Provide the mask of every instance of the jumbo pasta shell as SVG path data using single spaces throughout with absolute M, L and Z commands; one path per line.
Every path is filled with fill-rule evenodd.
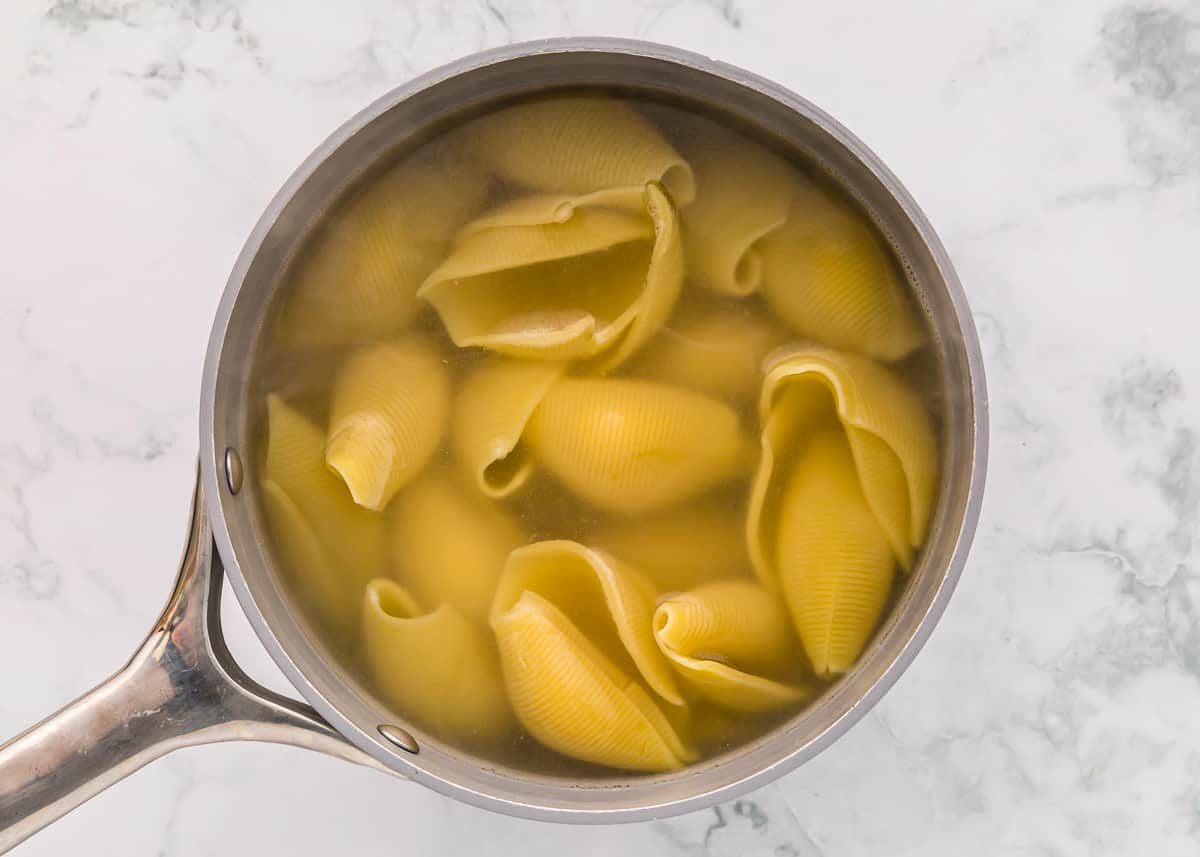
M 421 476 L 399 494 L 390 507 L 392 554 L 396 576 L 420 604 L 436 605 L 449 604 L 475 621 L 486 618 L 501 573 L 510 552 L 524 543 L 525 539 L 519 527 L 501 508 L 462 484 L 453 472 L 437 470 Z
M 445 254 L 453 232 L 482 209 L 488 189 L 488 179 L 482 168 L 463 156 L 459 146 L 441 144 L 416 152 L 359 192 L 322 225 L 293 271 L 280 317 L 278 334 L 288 348 L 309 348 L 370 341 L 398 331 L 409 323 L 419 308 L 416 290 Z
M 402 487 L 422 470 L 438 447 L 445 430 L 449 408 L 450 385 L 447 369 L 431 344 L 423 339 L 413 338 L 371 346 L 353 355 L 341 370 L 335 382 L 331 398 L 329 436 L 326 448 L 326 463 L 342 477 L 356 503 L 372 510 L 382 510 Z
M 455 404 L 452 428 L 452 440 L 456 456 L 484 495 L 495 498 L 507 497 L 522 487 L 531 475 L 534 465 L 522 440 L 528 422 L 549 389 L 564 373 L 562 364 L 495 358 L 473 371 L 461 385 Z
M 772 232 L 761 241 L 763 295 L 774 311 L 802 337 L 853 350 L 881 360 L 896 361 L 925 343 L 925 331 L 906 293 L 907 288 L 885 248 L 863 216 L 810 183 L 798 184 L 787 223 Z
M 541 743 L 572 758 L 622 769 L 652 772 L 678 770 L 696 757 L 646 690 L 613 663 L 555 605 L 533 591 L 525 591 L 510 607 L 492 617 L 508 695 L 522 725 Z
M 640 354 L 630 369 L 630 375 L 675 384 L 723 398 L 744 401 L 756 397 L 762 382 L 762 361 L 770 351 L 790 338 L 789 333 L 748 301 L 734 304 L 711 304 L 679 311 L 664 324 L 655 340 Z
M 854 664 L 874 631 L 884 611 L 893 582 L 895 559 L 889 540 L 865 500 L 851 448 L 841 428 L 818 431 L 808 441 L 783 489 L 778 537 L 779 582 L 801 640 L 817 675 L 828 676 L 844 673 Z
M 610 207 L 549 195 L 514 200 L 462 229 L 449 256 L 422 285 L 418 294 L 434 306 L 454 343 L 460 347 L 483 347 L 508 356 L 557 362 L 596 358 L 598 370 L 607 370 L 624 361 L 654 333 L 671 312 L 682 286 L 683 254 L 674 207 L 659 187 L 650 183 L 638 196 L 638 208 Z
M 891 371 L 868 358 L 827 348 L 811 347 L 779 352 L 769 358 L 760 401 L 762 452 L 752 486 L 747 521 L 748 548 L 757 573 L 766 583 L 774 579 L 773 535 L 779 521 L 779 487 L 791 472 L 788 455 L 801 448 L 806 433 L 833 421 L 845 428 L 867 502 L 885 532 L 903 570 L 911 569 L 915 550 L 924 540 L 931 514 L 937 478 L 937 444 L 931 420 L 915 392 Z
M 832 349 L 811 347 L 781 352 L 773 357 L 765 375 L 759 411 L 764 414 L 794 387 L 799 395 L 805 385 L 823 387 L 832 398 L 839 422 L 844 426 L 867 502 L 887 535 L 903 569 L 911 569 L 914 548 L 921 546 L 929 526 L 938 476 L 937 443 L 931 419 L 916 393 L 893 372 L 871 359 Z
M 787 221 L 795 177 L 794 169 L 759 145 L 745 138 L 714 128 L 709 128 L 705 145 L 689 157 L 695 172 L 697 191 L 696 200 L 682 212 L 685 252 L 690 281 L 705 289 L 725 296 L 744 297 L 757 291 L 763 280 L 764 265 L 760 242 Z
M 650 516 L 631 519 L 624 516 L 600 527 L 592 540 L 595 545 L 641 571 L 660 592 L 673 592 L 687 589 L 722 578 L 752 574 L 743 536 L 744 518 L 725 504 L 716 502 L 689 505 Z
M 782 680 L 796 673 L 797 653 L 789 616 L 777 596 L 757 582 L 736 579 L 716 581 L 662 599 L 655 610 L 653 621 L 655 640 L 673 667 L 689 686 L 717 706 L 742 713 L 761 713 L 797 703 L 811 696 L 811 688 Z
M 679 205 L 686 205 L 696 193 L 691 168 L 644 117 L 627 105 L 609 98 L 572 96 L 541 99 L 498 111 L 473 122 L 468 130 L 480 159 L 502 179 L 536 190 L 582 194 L 613 188 L 640 187 L 651 181 L 663 182 Z
M 445 603 L 427 613 L 404 588 L 390 580 L 376 579 L 367 586 L 362 605 L 363 650 L 371 681 L 385 702 L 416 723 L 442 737 L 472 745 L 489 745 L 511 733 L 516 724 L 503 684 L 496 649 L 483 628 L 468 620 L 455 606 Z
M 651 618 L 654 607 L 654 588 L 639 572 L 607 554 L 572 541 L 556 540 L 530 544 L 513 551 L 509 556 L 492 605 L 492 621 L 511 610 L 523 593 L 532 592 L 549 601 L 575 625 L 612 661 L 629 666 L 662 698 L 676 706 L 683 702 L 672 672 L 655 644 L 651 628 Z
M 308 605 L 340 641 L 346 638 L 356 618 L 361 591 L 370 579 L 381 574 L 386 566 L 386 543 L 383 519 L 354 505 L 341 480 L 324 465 L 324 435 L 318 427 L 273 394 L 267 398 L 267 444 L 261 488 L 269 528 L 282 562 L 282 571 Z
M 537 459 L 577 495 L 603 509 L 623 513 L 649 513 L 686 500 L 736 475 L 743 465 L 746 448 L 735 411 L 722 402 L 691 391 L 652 382 L 618 379 L 565 378 L 550 388 L 528 424 L 525 436 Z

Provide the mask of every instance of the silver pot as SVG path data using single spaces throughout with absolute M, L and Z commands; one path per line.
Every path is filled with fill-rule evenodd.
M 154 758 L 179 747 L 228 740 L 255 740 L 298 745 L 385 770 L 479 807 L 519 816 L 563 822 L 606 823 L 655 818 L 695 810 L 754 788 L 816 756 L 869 710 L 912 661 L 944 609 L 962 569 L 977 522 L 985 474 L 987 403 L 979 345 L 964 295 L 940 241 L 910 195 L 871 151 L 827 114 L 784 88 L 735 68 L 670 48 L 623 40 L 568 39 L 524 44 L 468 57 L 398 88 L 348 121 L 308 158 L 281 189 L 257 224 L 235 265 L 217 313 L 204 369 L 200 418 L 200 470 L 190 534 L 175 592 L 147 640 L 123 671 L 0 749 L 0 851 L 5 850 Z M 929 539 L 898 604 L 855 668 L 809 708 L 748 745 L 673 774 L 569 780 L 508 769 L 451 748 L 397 719 L 342 669 L 296 612 L 271 565 L 255 481 L 243 479 L 243 455 L 251 443 L 249 399 L 256 347 L 282 266 L 331 204 L 367 170 L 432 127 L 495 102 L 562 86 L 596 87 L 710 106 L 819 165 L 862 203 L 890 238 L 931 321 L 941 394 L 941 484 Z M 263 644 L 308 705 L 268 692 L 241 672 L 224 645 L 218 620 L 223 570 Z

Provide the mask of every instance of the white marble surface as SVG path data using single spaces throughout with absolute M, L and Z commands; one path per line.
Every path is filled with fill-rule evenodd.
M 877 709 L 818 760 L 741 802 L 668 822 L 605 828 L 554 827 L 493 816 L 386 777 L 295 750 L 247 745 L 186 750 L 139 773 L 17 849 L 23 855 L 383 854 L 680 855 L 1184 855 L 1200 850 L 1200 570 L 1193 542 L 1200 496 L 1200 3 L 1195 0 L 993 0 L 815 3 L 755 0 L 512 0 L 307 3 L 207 0 L 6 0 L 0 13 L 0 556 L 0 736 L 11 735 L 101 679 L 129 655 L 164 600 L 181 546 L 196 447 L 198 380 L 210 319 L 232 261 L 261 209 L 296 164 L 345 117 L 392 86 L 461 54 L 510 41 L 568 33 L 637 36 L 707 53 L 782 81 L 832 112 L 877 150 L 909 186 L 944 236 L 978 315 L 992 393 L 993 461 L 981 529 L 959 592 L 922 656 Z M 269 683 L 281 682 L 232 602 L 225 611 L 238 656 Z

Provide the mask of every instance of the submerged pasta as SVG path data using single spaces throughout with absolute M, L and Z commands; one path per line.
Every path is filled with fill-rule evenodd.
M 252 380 L 267 401 L 254 471 L 278 571 L 345 670 L 364 681 L 364 702 L 423 742 L 432 736 L 506 775 L 512 768 L 576 782 L 610 770 L 666 774 L 779 728 L 863 659 L 906 578 L 932 525 L 937 470 L 935 358 L 900 265 L 870 220 L 823 175 L 782 158 L 778 142 L 669 105 L 578 92 L 506 105 L 434 135 L 357 186 L 293 254 Z
M 760 241 L 786 222 L 795 178 L 787 165 L 762 147 L 727 132 L 697 149 L 692 159 L 698 189 L 696 201 L 682 212 L 688 271 L 698 286 L 723 295 L 742 297 L 758 290 L 763 281 L 764 267 Z
M 440 470 L 422 476 L 401 492 L 390 508 L 392 557 L 398 578 L 420 603 L 433 605 L 450 604 L 469 617 L 479 619 L 486 617 L 502 569 L 509 553 L 525 541 L 520 528 L 510 516 L 461 483 L 452 471 Z
M 695 193 L 691 166 L 679 156 L 653 125 L 632 107 L 613 99 L 600 97 L 559 97 L 524 103 L 494 113 L 472 123 L 468 134 L 475 140 L 480 159 L 505 180 L 537 190 L 575 194 L 642 186 L 654 181 L 662 182 L 682 206 L 690 202 Z
M 725 503 L 711 502 L 635 518 L 622 517 L 598 527 L 592 541 L 595 545 L 637 568 L 649 578 L 661 593 L 677 591 L 721 578 L 752 575 L 743 537 L 744 524 L 741 516 Z
M 661 380 L 738 402 L 758 396 L 761 380 L 761 363 L 769 351 L 790 339 L 785 329 L 749 301 L 733 304 L 701 304 L 670 318 L 652 346 L 644 351 L 631 368 L 631 374 Z
M 491 743 L 511 732 L 516 724 L 501 681 L 495 647 L 480 625 L 471 622 L 453 605 L 444 603 L 431 611 L 423 610 L 406 590 L 390 580 L 378 579 L 368 584 L 363 601 L 363 643 L 366 660 L 375 685 L 394 707 L 425 727 L 447 738 L 474 745 Z
M 276 396 L 267 397 L 267 443 L 262 482 L 262 493 L 267 517 L 283 560 L 281 569 L 307 603 L 340 640 L 348 636 L 357 614 L 359 597 L 368 580 L 382 573 L 386 565 L 385 533 L 382 518 L 356 506 L 335 474 L 324 465 L 324 434 L 315 425 Z
M 452 142 L 422 152 L 396 166 L 355 195 L 347 205 L 343 216 L 325 227 L 315 239 L 308 255 L 295 267 L 291 295 L 280 320 L 279 336 L 291 348 L 309 348 L 375 339 L 400 330 L 412 321 L 418 310 L 417 288 L 442 257 L 455 230 L 482 209 L 488 188 L 486 174 Z

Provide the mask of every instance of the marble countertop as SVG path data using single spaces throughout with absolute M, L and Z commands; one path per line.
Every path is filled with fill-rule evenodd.
M 284 4 L 261 0 L 9 0 L 0 12 L 0 472 L 0 736 L 13 735 L 111 673 L 135 648 L 166 597 L 182 543 L 196 452 L 198 381 L 212 314 L 235 256 L 267 200 L 308 152 L 353 111 L 409 77 L 480 48 L 549 35 L 621 35 L 671 43 L 774 77 L 832 112 L 877 151 L 909 187 L 942 234 L 967 290 L 982 335 L 992 400 L 992 463 L 981 528 L 960 588 L 927 648 L 882 703 L 816 761 L 741 801 L 669 821 L 605 828 L 556 827 L 491 815 L 367 770 L 296 750 L 253 744 L 183 750 L 126 780 L 19 848 L 19 855 L 385 854 L 680 855 L 1183 855 L 1200 849 L 1200 573 L 1194 539 L 1200 498 L 1200 74 L 1200 3 L 1195 0 L 987 0 L 805 4 L 774 0 L 425 0 Z M 224 612 L 235 652 L 251 673 L 281 690 L 285 686 L 231 598 Z

